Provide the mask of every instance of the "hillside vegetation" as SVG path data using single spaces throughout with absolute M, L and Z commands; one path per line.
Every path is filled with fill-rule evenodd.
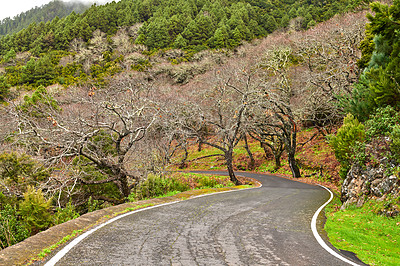
M 94 5 L 81 14 L 73 13 L 63 18 L 57 17 L 47 22 L 33 23 L 18 32 L 0 38 L 0 50 L 3 66 L 0 77 L 0 99 L 13 95 L 8 93 L 8 87 L 35 87 L 59 83 L 66 86 L 93 81 L 101 83 L 104 76 L 112 75 L 127 69 L 143 70 L 152 65 L 148 56 L 162 49 L 176 48 L 182 50 L 168 54 L 169 61 L 176 63 L 195 60 L 195 53 L 210 48 L 235 48 L 243 42 L 262 37 L 278 29 L 303 30 L 328 19 L 334 15 L 355 8 L 362 2 L 353 0 L 316 2 L 302 1 L 186 1 L 141 1 L 123 0 L 99 6 Z
M 122 1 L 101 6 L 93 6 L 81 15 L 73 13 L 65 18 L 52 20 L 40 28 L 33 24 L 18 33 L 0 39 L 2 66 L 0 80 L 0 98 L 4 103 L 0 111 L 3 126 L 0 130 L 2 154 L 0 158 L 1 184 L 1 210 L 7 211 L 12 228 L 7 229 L 15 239 L 21 239 L 51 225 L 48 214 L 53 213 L 69 219 L 85 212 L 137 198 L 141 188 L 185 187 L 169 175 L 172 170 L 197 168 L 228 169 L 230 184 L 241 184 L 233 170 L 252 170 L 278 173 L 295 178 L 305 178 L 339 188 L 355 165 L 386 169 L 388 175 L 399 179 L 399 147 L 398 32 L 400 2 L 395 0 L 391 7 L 378 3 L 371 4 L 373 15 L 362 9 L 361 2 L 334 1 L 330 2 L 290 1 L 275 2 L 235 1 Z M 29 207 L 38 210 L 37 224 L 30 224 Z M 395 191 L 389 203 L 393 211 L 399 203 Z M 211 180 L 190 181 L 197 183 L 216 183 Z M 333 16 L 345 10 L 353 11 Z

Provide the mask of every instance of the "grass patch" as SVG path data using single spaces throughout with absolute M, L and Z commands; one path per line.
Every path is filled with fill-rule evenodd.
M 129 211 L 133 211 L 138 209 L 145 208 L 150 206 L 154 206 L 154 204 L 145 204 L 143 205 L 136 206 L 132 207 L 129 207 L 125 209 L 125 212 Z
M 337 248 L 350 251 L 356 253 L 359 258 L 364 262 L 371 265 L 399 265 L 400 259 L 400 216 L 393 218 L 389 218 L 375 213 L 386 203 L 379 203 L 372 201 L 367 202 L 363 207 L 359 208 L 352 206 L 345 210 L 339 210 L 340 203 L 339 199 L 337 199 L 326 208 L 327 221 L 325 225 L 325 229 L 332 244 Z
M 236 186 L 236 188 L 240 189 L 251 188 L 255 186 L 253 185 L 239 185 L 241 186 Z
M 84 230 L 74 230 L 72 233 L 72 234 L 66 236 L 61 240 L 55 244 L 54 244 L 49 247 L 42 250 L 37 256 L 37 258 L 42 259 L 48 255 L 51 251 L 55 249 L 59 246 L 70 240 L 72 238 L 76 236 L 82 232 Z M 31 262 L 33 262 L 32 260 Z

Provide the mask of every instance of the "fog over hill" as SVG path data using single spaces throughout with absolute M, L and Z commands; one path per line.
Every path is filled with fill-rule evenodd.
M 57 16 L 61 18 L 67 16 L 73 11 L 77 13 L 81 13 L 91 6 L 94 2 L 100 5 L 113 1 L 109 0 L 51 0 L 40 0 L 36 1 L 16 0 L 8 3 L 4 8 L 0 9 L 0 35 L 4 35 L 16 32 L 26 27 L 31 23 L 34 22 L 38 23 L 42 21 L 46 22 L 51 20 Z

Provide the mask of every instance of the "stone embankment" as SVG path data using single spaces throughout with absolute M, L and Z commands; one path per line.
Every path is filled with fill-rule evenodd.
M 400 197 L 400 177 L 393 174 L 388 174 L 387 168 L 379 167 L 353 165 L 350 170 L 342 186 L 341 196 L 341 200 L 343 203 L 343 209 L 352 204 L 355 204 L 359 207 L 363 205 L 368 199 L 375 199 L 379 201 L 384 201 L 390 198 L 395 199 Z M 385 209 L 383 214 L 392 217 L 400 214 L 399 206 L 393 205 Z

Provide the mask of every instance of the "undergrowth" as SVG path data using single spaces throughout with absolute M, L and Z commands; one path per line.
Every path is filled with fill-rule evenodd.
M 192 189 L 232 187 L 234 185 L 227 176 L 219 176 L 191 173 L 176 172 L 167 176 L 149 175 L 147 179 L 138 185 L 128 197 L 130 201 L 134 201 L 152 198 L 156 198 L 170 196 Z

